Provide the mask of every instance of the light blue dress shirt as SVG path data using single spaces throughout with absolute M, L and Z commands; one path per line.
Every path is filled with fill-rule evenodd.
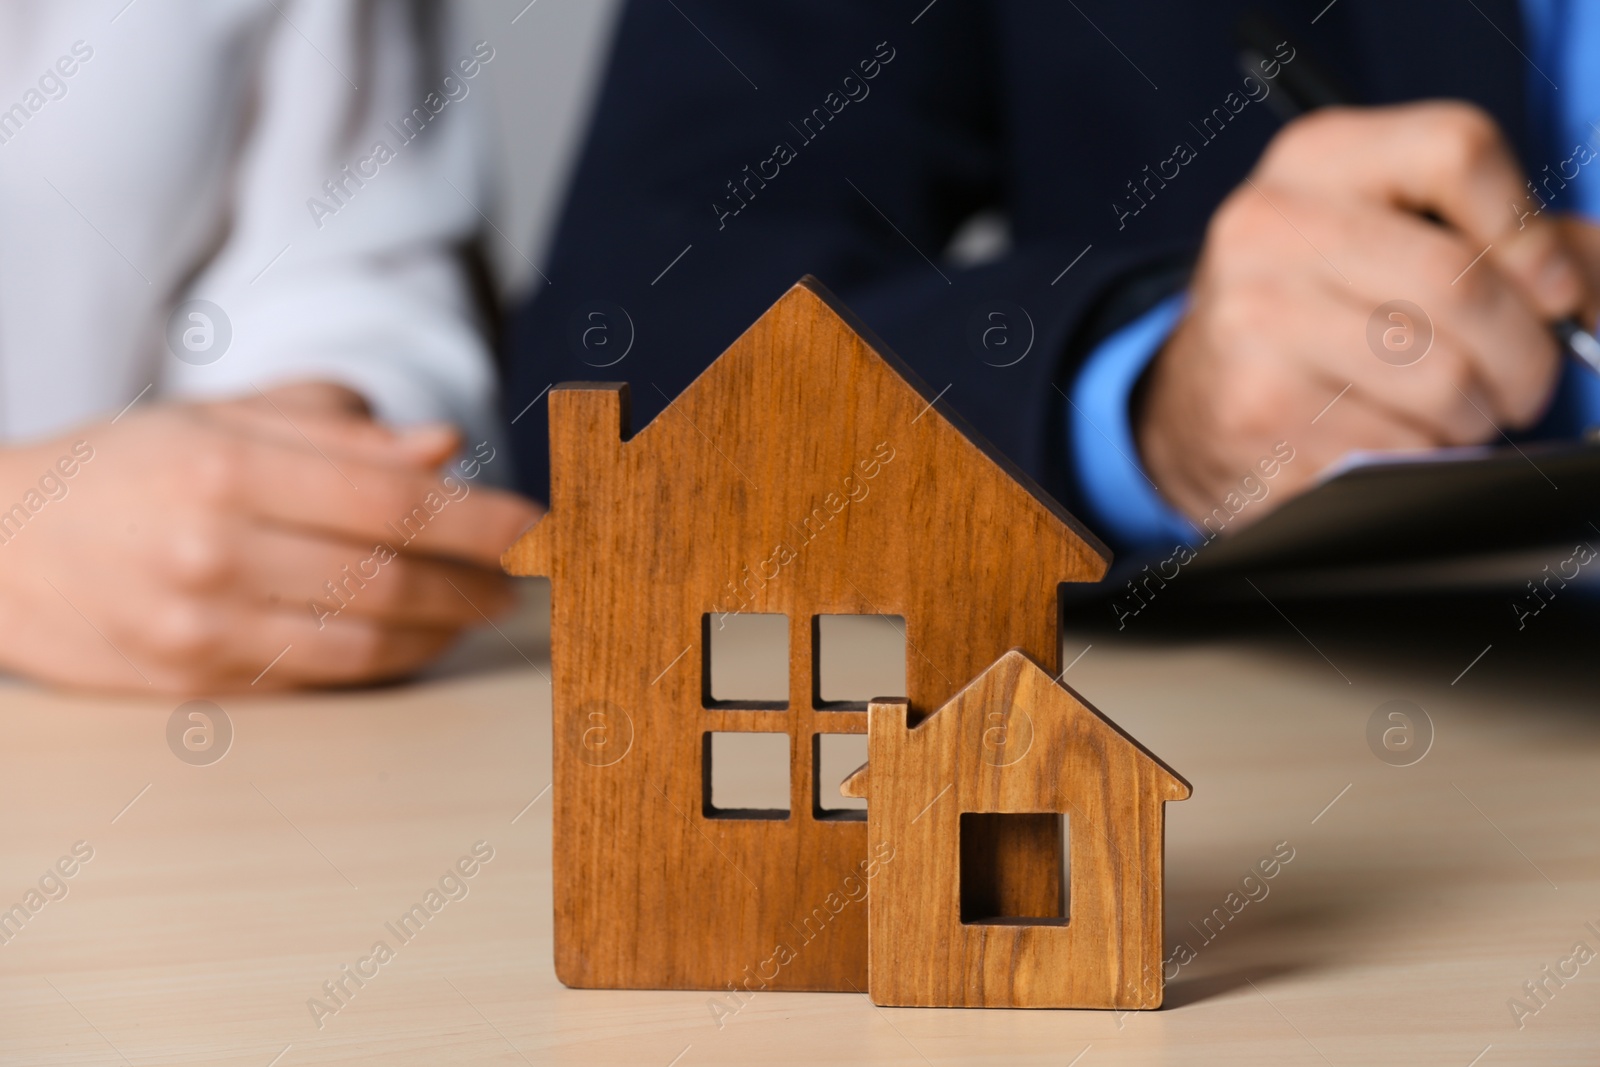
M 1129 410 L 1130 396 L 1138 379 L 1181 318 L 1187 298 L 1180 294 L 1162 302 L 1103 341 L 1081 368 L 1070 394 L 1067 418 L 1070 454 L 1093 527 L 1118 546 L 1150 547 L 1163 542 L 1190 544 L 1199 536 L 1191 523 L 1164 500 L 1145 472 L 1138 453 Z
M 1100 343 L 1081 368 L 1071 388 L 1065 419 L 1070 463 L 1081 487 L 1090 523 L 1118 547 L 1134 551 L 1202 542 L 1206 536 L 1164 500 L 1145 473 L 1132 432 L 1129 404 L 1135 384 L 1180 320 L 1186 298 L 1180 294 L 1160 304 Z M 1600 46 L 1600 3 L 1593 0 L 1522 0 L 1530 63 L 1528 74 L 1528 99 L 1535 136 L 1553 171 L 1573 157 L 1575 145 L 1588 144 L 1597 154 L 1547 205 L 1546 211 L 1577 212 L 1600 219 Z M 1600 377 L 1568 360 L 1551 411 L 1527 436 L 1534 438 L 1576 437 L 1584 428 L 1600 422 Z M 1562 169 L 1564 179 L 1575 167 L 1570 163 Z

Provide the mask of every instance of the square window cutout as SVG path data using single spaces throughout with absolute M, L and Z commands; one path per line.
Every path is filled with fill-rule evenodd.
M 867 761 L 868 739 L 866 734 L 840 734 L 825 733 L 813 735 L 813 815 L 816 819 L 861 821 L 866 818 L 867 803 L 865 799 L 841 796 L 838 789 L 842 781 Z
M 904 618 L 897 615 L 858 615 L 831 614 L 813 616 L 814 706 L 827 710 L 864 710 L 873 698 L 906 697 L 906 631 Z
M 784 709 L 788 708 L 790 647 L 787 615 L 772 613 L 710 613 L 702 617 L 702 693 L 704 706 L 709 708 Z
M 1065 925 L 1070 915 L 1070 843 L 1068 815 L 1053 813 L 962 813 L 960 817 L 960 919 L 963 924 L 1028 925 Z M 1060 857 L 1052 863 L 1044 861 L 1046 857 Z
M 790 811 L 790 739 L 788 734 L 767 732 L 708 732 L 704 733 L 702 758 L 703 814 L 708 818 L 787 819 Z

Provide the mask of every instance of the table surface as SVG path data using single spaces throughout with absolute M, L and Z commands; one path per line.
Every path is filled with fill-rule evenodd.
M 1145 1064 L 1594 1064 L 1600 1061 L 1600 962 L 1577 963 L 1576 942 L 1600 950 L 1600 730 L 1592 683 L 1557 685 L 1504 641 L 1451 684 L 1477 643 L 1400 655 L 1393 638 L 1327 637 L 1308 608 L 1261 614 L 1282 634 L 1175 640 L 1098 629 L 1066 636 L 1067 681 L 1191 780 L 1194 798 L 1168 807 L 1166 943 L 1191 947 L 1161 1011 L 1147 1013 L 878 1009 L 862 995 L 757 993 L 734 1014 L 706 993 L 565 990 L 552 973 L 547 600 L 537 582 L 516 619 L 471 636 L 444 666 L 410 685 L 342 693 L 220 701 L 234 730 L 226 756 L 206 766 L 180 762 L 166 740 L 176 701 L 63 695 L 17 686 L 0 689 L 0 909 L 19 903 L 43 880 L 50 894 L 0 949 L 0 1064 L 191 1064 L 292 1067 L 327 1063 L 613 1065 L 884 1063 Z M 1374 709 L 1396 697 L 1422 704 L 1435 727 L 1431 750 L 1414 766 L 1394 767 L 1375 757 L 1365 734 Z M 422 931 L 403 942 L 388 927 L 475 847 L 493 857 L 458 882 Z M 384 940 L 394 951 L 337 1011 L 317 1017 L 307 1004 Z M 1257 859 L 1286 846 L 1294 857 L 1247 905 L 1227 896 Z M 93 856 L 57 882 L 47 872 L 75 847 Z M 1204 933 L 1201 920 L 1222 906 L 1232 918 Z M 1523 983 L 1544 980 L 1544 994 L 1533 1001 Z M 1513 1017 L 1513 998 L 1539 1010 Z M 1545 966 L 1578 974 L 1558 983 Z

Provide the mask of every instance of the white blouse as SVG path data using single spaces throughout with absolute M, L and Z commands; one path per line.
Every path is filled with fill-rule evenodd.
M 485 178 L 478 134 L 492 46 L 456 40 L 426 0 L 0 0 L 0 440 L 28 439 L 116 413 L 139 397 L 229 395 L 305 378 L 336 380 L 357 389 L 390 422 L 449 419 L 480 439 L 493 433 L 493 372 L 458 251 L 478 233 Z

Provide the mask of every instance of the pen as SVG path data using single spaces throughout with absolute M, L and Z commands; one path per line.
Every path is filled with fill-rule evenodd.
M 1572 316 L 1557 321 L 1552 326 L 1553 332 L 1572 355 L 1591 370 L 1600 376 L 1600 340 L 1590 331 L 1583 328 Z
M 1349 104 L 1355 102 L 1338 81 L 1303 54 L 1297 54 L 1292 64 L 1282 64 L 1277 78 L 1279 93 L 1267 97 L 1280 117 L 1285 121 L 1320 107 Z M 1262 61 L 1272 54 L 1278 43 L 1285 39 L 1274 24 L 1259 15 L 1248 13 L 1239 21 L 1238 32 L 1240 42 L 1239 61 L 1246 74 L 1258 77 Z M 1595 374 L 1600 375 L 1600 340 L 1572 315 L 1550 324 L 1551 331 L 1569 355 Z

